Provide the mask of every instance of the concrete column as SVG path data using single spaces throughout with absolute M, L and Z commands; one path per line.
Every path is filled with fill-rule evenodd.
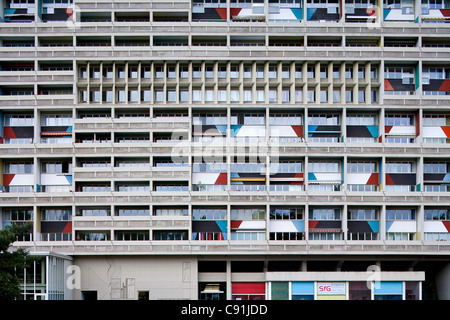
M 348 238 L 348 232 L 347 215 L 348 205 L 346 204 L 345 203 L 342 209 L 341 215 L 343 235 L 343 240 L 347 240 Z
M 232 291 L 231 280 L 231 262 L 232 261 L 228 260 L 226 262 L 226 298 L 227 300 L 231 300 L 232 298 L 232 294 L 231 296 Z
M 379 216 L 379 239 L 381 240 L 385 240 L 386 238 L 386 206 L 384 205 L 382 205 L 380 209 Z
M 450 300 L 450 263 L 448 263 L 443 269 L 438 272 L 435 279 L 436 283 L 437 295 L 439 300 Z

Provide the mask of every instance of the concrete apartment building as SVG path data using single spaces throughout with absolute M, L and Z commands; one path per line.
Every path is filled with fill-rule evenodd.
M 13 243 L 40 258 L 24 274 L 22 288 L 25 299 L 76 299 L 309 300 L 331 299 L 354 300 L 397 300 L 450 299 L 450 0 L 137 0 L 1 0 L 0 19 L 0 228 L 12 223 L 34 222 L 29 234 Z

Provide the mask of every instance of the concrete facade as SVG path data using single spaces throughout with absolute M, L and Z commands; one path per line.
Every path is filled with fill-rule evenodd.
M 450 32 L 445 0 L 436 8 L 419 1 L 392 4 L 378 0 L 365 3 L 294 1 L 290 3 L 271 1 L 171 1 L 82 1 L 17 3 L 4 0 L 0 12 L 0 226 L 33 221 L 33 229 L 12 247 L 67 256 L 71 269 L 58 275 L 75 281 L 65 299 L 314 299 L 334 297 L 319 292 L 319 287 L 326 287 L 340 299 L 448 299 L 448 270 L 450 247 L 450 139 Z M 52 297 L 48 288 L 25 293 L 27 298 Z M 377 281 L 389 284 L 374 288 Z

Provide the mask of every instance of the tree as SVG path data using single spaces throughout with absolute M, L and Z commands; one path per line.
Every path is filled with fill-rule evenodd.
M 20 288 L 20 283 L 18 275 L 23 275 L 23 269 L 29 266 L 30 260 L 28 254 L 28 252 L 21 248 L 14 251 L 10 251 L 8 250 L 11 244 L 15 241 L 17 237 L 29 232 L 32 222 L 19 225 L 13 224 L 5 227 L 4 229 L 0 230 L 0 300 L 15 300 L 22 299 Z
M 200 180 L 196 185 L 198 191 L 204 191 L 206 188 L 205 184 L 203 184 Z

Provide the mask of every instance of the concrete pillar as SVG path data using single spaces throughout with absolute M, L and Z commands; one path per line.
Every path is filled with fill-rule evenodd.
M 448 263 L 436 276 L 436 283 L 437 295 L 439 300 L 450 300 L 450 263 Z

